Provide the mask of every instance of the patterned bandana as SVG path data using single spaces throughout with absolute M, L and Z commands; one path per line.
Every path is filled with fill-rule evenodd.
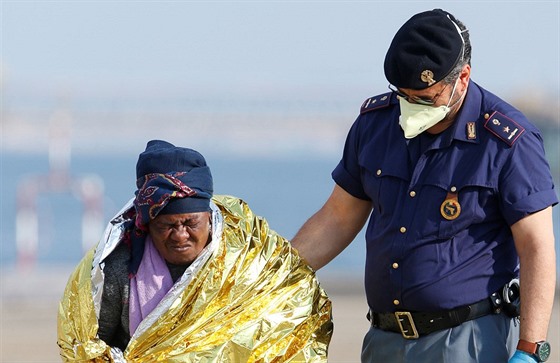
M 135 226 L 139 229 L 145 230 L 150 220 L 155 218 L 169 202 L 173 198 L 185 198 L 195 195 L 196 191 L 183 183 L 179 178 L 187 173 L 185 172 L 172 172 L 167 174 L 155 173 L 147 174 L 137 180 L 138 189 L 134 203 L 137 213 L 135 222 Z
M 129 273 L 130 277 L 134 276 L 137 272 L 142 259 L 146 237 L 148 233 L 148 223 L 158 215 L 166 206 L 169 202 L 175 198 L 185 198 L 193 196 L 198 193 L 182 182 L 179 178 L 187 174 L 186 172 L 171 172 L 166 174 L 158 173 L 153 173 L 147 174 L 137 180 L 137 188 L 136 197 L 133 203 L 135 208 L 136 214 L 134 220 L 134 226 L 129 227 L 130 234 L 129 238 L 124 239 L 130 243 L 131 253 L 131 259 L 129 267 Z

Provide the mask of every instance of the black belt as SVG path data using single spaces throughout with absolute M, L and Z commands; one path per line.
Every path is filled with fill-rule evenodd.
M 490 298 L 488 298 L 473 304 L 449 310 L 437 312 L 417 312 L 399 311 L 392 313 L 379 313 L 371 312 L 367 314 L 372 326 L 383 330 L 401 333 L 404 338 L 409 339 L 415 339 L 439 330 L 448 329 L 459 325 L 466 321 L 476 319 L 494 312 L 494 306 Z

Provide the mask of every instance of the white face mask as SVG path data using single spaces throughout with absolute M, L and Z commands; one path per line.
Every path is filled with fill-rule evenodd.
M 437 107 L 410 103 L 402 97 L 399 98 L 401 113 L 399 120 L 399 123 L 404 132 L 405 138 L 410 139 L 415 137 L 427 129 L 433 126 L 445 118 L 449 111 L 449 107 L 444 105 Z
M 399 100 L 401 113 L 399 120 L 399 124 L 403 130 L 405 138 L 410 139 L 415 137 L 424 131 L 435 125 L 446 117 L 450 110 L 449 104 L 453 96 L 457 84 L 458 78 L 453 88 L 449 101 L 447 105 L 442 105 L 437 107 L 433 106 L 417 104 L 408 102 L 405 98 L 399 96 Z

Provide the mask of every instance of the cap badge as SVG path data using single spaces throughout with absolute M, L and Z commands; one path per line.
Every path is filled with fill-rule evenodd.
M 425 70 L 423 71 L 422 72 L 420 78 L 423 82 L 427 83 L 429 87 L 430 86 L 437 82 L 432 78 L 434 77 L 434 73 L 430 70 Z
M 443 217 L 448 220 L 453 220 L 459 217 L 461 210 L 461 206 L 458 201 L 458 197 L 457 193 L 448 192 L 446 199 L 443 202 L 440 207 L 440 212 Z

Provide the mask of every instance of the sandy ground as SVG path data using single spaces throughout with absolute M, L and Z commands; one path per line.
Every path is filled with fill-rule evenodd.
M 42 274 L 19 272 L 17 281 L 13 278 L 15 272 L 2 272 L 0 278 L 1 287 L 0 312 L 0 362 L 60 362 L 56 340 L 56 314 L 58 299 L 62 293 L 69 271 L 63 270 L 53 270 Z M 333 302 L 333 311 L 335 328 L 329 351 L 329 362 L 359 362 L 362 338 L 369 326 L 364 316 L 367 310 L 365 299 L 359 281 L 337 280 L 329 279 L 321 282 Z M 554 349 L 549 362 L 560 363 L 560 308 L 559 291 L 557 297 L 549 335 L 549 339 Z

